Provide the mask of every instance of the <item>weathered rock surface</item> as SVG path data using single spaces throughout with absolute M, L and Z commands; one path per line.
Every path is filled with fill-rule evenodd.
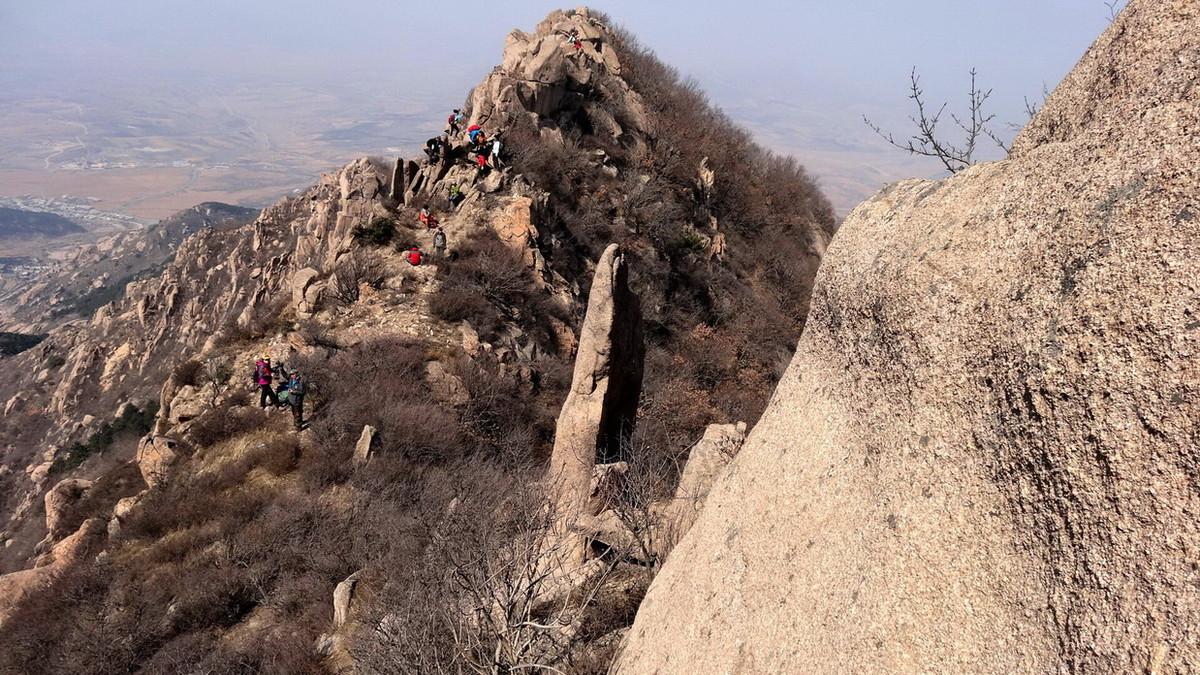
M 62 531 L 67 511 L 77 502 L 84 497 L 92 487 L 92 482 L 87 480 L 68 478 L 59 482 L 47 492 L 44 498 L 46 517 L 47 539 L 52 541 L 60 538 L 68 532 Z
M 335 630 L 345 625 L 349 618 L 355 590 L 362 572 L 356 572 L 335 586 L 333 597 L 333 626 Z
M 692 447 L 672 500 L 658 512 L 669 537 L 680 537 L 690 529 L 717 479 L 740 450 L 745 439 L 746 423 L 711 425 L 706 429 L 703 437 Z
M 179 441 L 168 437 L 151 434 L 141 440 L 137 452 L 136 460 L 141 474 L 145 483 L 152 488 L 168 479 L 170 470 L 179 459 Z
M 451 372 L 439 361 L 431 361 L 425 364 L 425 378 L 435 398 L 440 401 L 454 405 L 461 405 L 469 401 L 469 393 L 461 378 Z
M 1200 670 L 1200 594 L 1196 593 L 1200 511 L 1196 454 L 1200 407 L 1200 142 L 1200 3 L 1177 0 L 1134 0 L 1051 97 L 1005 161 L 977 166 L 944 181 L 904 181 L 857 207 L 841 228 L 820 271 L 805 336 L 768 409 L 651 587 L 616 669 L 622 673 L 715 672 L 1190 672 Z
M 557 496 L 557 508 L 567 524 L 582 513 L 589 501 L 596 460 L 609 461 L 620 453 L 622 440 L 632 431 L 642 382 L 644 348 L 638 299 L 628 286 L 628 270 L 618 244 L 612 244 L 604 251 L 597 265 L 581 332 L 571 388 L 558 419 L 548 478 Z
M 73 564 L 86 559 L 93 554 L 104 540 L 106 532 L 104 519 L 94 518 L 85 521 L 75 533 L 59 542 L 47 556 L 44 564 L 35 568 L 23 570 L 0 576 L 0 627 L 8 620 L 12 612 L 31 596 L 42 591 Z

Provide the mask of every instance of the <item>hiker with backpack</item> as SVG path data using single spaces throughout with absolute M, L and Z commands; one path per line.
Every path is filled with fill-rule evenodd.
M 266 355 L 262 355 L 256 362 L 253 377 L 253 382 L 258 386 L 260 393 L 260 407 L 266 410 L 268 401 L 274 406 L 278 406 L 278 400 L 272 386 L 273 375 L 270 356 Z
M 447 122 L 449 135 L 453 136 L 459 134 L 460 125 L 465 119 L 465 115 L 458 109 L 454 109 L 448 118 Z
M 486 147 L 480 149 L 475 155 L 475 162 L 477 170 L 477 177 L 485 173 L 488 166 L 488 157 Z
M 462 191 L 461 186 L 456 183 L 449 185 L 448 192 L 448 203 L 450 209 L 454 210 L 464 198 Z
M 559 33 L 563 35 L 566 38 L 568 43 L 572 44 L 577 52 L 582 51 L 582 41 L 578 34 L 578 29 L 572 28 L 570 32 L 560 30 Z
M 418 217 L 418 221 L 428 229 L 435 229 L 438 225 L 438 220 L 426 206 L 420 210 Z
M 290 375 L 283 363 L 279 363 L 274 369 L 272 374 L 277 377 L 279 383 L 275 390 L 276 407 L 282 407 L 287 405 L 287 394 L 288 382 Z
M 500 157 L 502 145 L 499 131 L 492 138 L 488 154 L 490 163 L 493 169 L 499 170 L 503 169 Z
M 431 164 L 435 164 L 441 159 L 442 153 L 442 139 L 439 137 L 435 137 L 428 139 L 425 145 L 425 151 Z
M 475 124 L 469 127 L 467 131 L 469 142 L 473 145 L 477 145 L 478 139 L 482 137 L 483 133 L 482 126 Z
M 444 257 L 447 244 L 447 238 L 444 230 L 440 227 L 438 227 L 434 235 L 433 239 L 434 253 L 440 258 Z
M 306 382 L 298 371 L 292 371 L 286 384 L 289 402 L 292 412 L 294 429 L 300 432 L 303 428 L 303 403 L 306 390 Z

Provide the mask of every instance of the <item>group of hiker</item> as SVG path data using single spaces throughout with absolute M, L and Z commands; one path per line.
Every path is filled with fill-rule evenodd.
M 482 173 L 489 169 L 502 169 L 502 143 L 499 131 L 489 137 L 479 123 L 466 127 L 466 147 L 468 160 Z M 424 151 L 432 164 L 442 160 L 452 148 L 450 139 L 459 136 L 466 121 L 465 113 L 459 109 L 454 109 L 448 117 L 445 137 L 434 137 L 427 140 Z
M 465 145 L 467 160 L 477 168 L 477 177 L 492 169 L 499 170 L 503 169 L 501 132 L 498 131 L 489 138 L 480 124 L 473 124 L 466 128 Z M 466 114 L 460 109 L 454 109 L 448 117 L 445 135 L 433 137 L 427 140 L 423 150 L 430 164 L 436 164 L 449 157 L 456 147 L 450 139 L 459 136 L 466 121 Z M 433 232 L 433 252 L 438 257 L 446 257 L 447 236 L 438 219 L 428 206 L 418 212 L 418 224 Z M 454 211 L 467 198 L 459 182 L 451 182 L 447 187 L 447 210 Z M 421 265 L 425 257 L 419 246 L 414 245 L 404 250 L 404 259 L 413 266 Z
M 480 174 L 490 168 L 498 170 L 502 169 L 501 155 L 502 147 L 500 132 L 496 132 L 490 139 L 479 124 L 469 126 L 467 132 L 468 146 L 468 157 L 475 165 Z
M 283 363 L 273 368 L 271 357 L 264 354 L 256 361 L 252 381 L 258 386 L 260 393 L 259 406 L 265 410 L 269 403 L 273 408 L 290 407 L 292 412 L 294 429 L 300 431 L 303 427 L 303 403 L 306 392 L 306 382 L 297 369 L 288 373 Z M 277 379 L 280 384 L 273 388 L 273 384 Z

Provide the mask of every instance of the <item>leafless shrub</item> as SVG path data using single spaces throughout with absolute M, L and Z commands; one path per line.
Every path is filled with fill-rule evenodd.
M 189 359 L 176 365 L 173 371 L 173 375 L 177 383 L 181 386 L 194 386 L 200 383 L 204 364 L 196 359 Z
M 1108 11 L 1108 18 L 1110 23 L 1116 20 L 1117 17 L 1123 9 L 1123 0 L 1104 0 L 1104 3 Z
M 196 446 L 210 446 L 266 424 L 267 414 L 263 409 L 247 407 L 231 410 L 211 409 L 196 419 L 188 431 L 188 439 Z
M 385 277 L 384 268 L 378 257 L 366 251 L 356 250 L 339 262 L 327 291 L 333 301 L 343 306 L 357 302 L 360 296 L 360 289 L 363 284 L 376 289 L 382 288 Z
M 623 441 L 621 457 L 628 465 L 628 469 L 613 479 L 609 493 L 604 496 L 606 504 L 633 538 L 634 550 L 621 552 L 626 556 L 639 561 L 655 572 L 662 565 L 662 556 L 675 542 L 677 535 L 662 518 L 658 505 L 670 497 L 678 480 L 682 464 L 672 447 L 648 443 L 643 435 L 636 435 Z
M 915 66 L 910 73 L 910 98 L 916 107 L 916 114 L 910 118 L 916 127 L 916 132 L 904 142 L 898 141 L 891 133 L 887 133 L 865 116 L 864 121 L 874 132 L 890 144 L 911 154 L 939 159 L 948 172 L 955 173 L 966 168 L 974 163 L 976 150 L 983 139 L 989 138 L 1003 150 L 1008 151 L 1006 143 L 988 127 L 996 115 L 985 112 L 985 105 L 992 92 L 991 88 L 985 92 L 977 86 L 975 68 L 970 70 L 969 115 L 966 121 L 953 113 L 949 114 L 952 120 L 964 134 L 964 139 L 956 145 L 939 134 L 938 128 L 948 104 L 944 102 L 935 113 L 926 107 L 926 101 Z
M 548 295 L 534 284 L 531 270 L 521 253 L 500 240 L 490 229 L 472 237 L 459 247 L 457 259 L 439 267 L 439 274 L 443 281 L 440 290 L 429 297 L 430 307 L 435 316 L 451 323 L 466 319 L 486 339 L 494 338 L 504 320 L 510 320 L 538 336 L 540 344 L 552 351 L 554 342 L 552 332 L 546 323 L 547 318 L 561 315 L 561 311 L 550 302 Z
M 453 672 L 486 673 L 530 671 L 561 672 L 562 662 L 577 642 L 578 628 L 604 579 L 604 574 L 574 590 L 562 583 L 571 570 L 565 569 L 561 540 L 554 539 L 555 514 L 543 497 L 517 483 L 507 481 L 493 489 L 460 495 L 452 509 L 430 521 L 429 545 L 424 556 L 419 583 L 395 583 L 385 592 L 383 605 L 403 610 L 380 611 L 366 624 L 370 639 L 359 641 L 359 661 L 377 672 Z

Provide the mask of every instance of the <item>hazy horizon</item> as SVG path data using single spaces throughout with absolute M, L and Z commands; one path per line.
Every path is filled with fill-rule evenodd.
M 242 202 L 261 201 L 322 163 L 334 165 L 357 154 L 405 149 L 440 125 L 444 110 L 457 105 L 500 59 L 506 34 L 514 28 L 529 30 L 557 4 L 523 0 L 499 6 L 473 1 L 458 4 L 453 15 L 422 3 L 355 2 L 335 9 L 325 3 L 264 1 L 250 5 L 223 0 L 199 4 L 138 0 L 102 5 L 72 0 L 51 5 L 0 4 L 0 24 L 8 30 L 0 48 L 0 126 L 14 142 L 28 138 L 29 158 L 8 148 L 0 156 L 0 196 L 31 193 L 55 194 L 71 186 L 48 156 L 41 174 L 37 157 L 81 150 L 109 125 L 80 140 L 69 125 L 80 126 L 86 113 L 118 118 L 130 109 L 172 122 L 215 97 L 236 125 L 261 136 L 261 161 L 292 158 L 285 170 L 273 165 L 260 190 L 233 191 Z M 1043 85 L 1052 89 L 1108 23 L 1108 10 L 1100 0 L 1058 0 L 981 4 L 931 0 L 918 3 L 860 2 L 848 7 L 815 2 L 737 4 L 706 2 L 648 4 L 615 0 L 595 5 L 709 93 L 712 100 L 771 149 L 796 156 L 821 183 L 841 213 L 886 183 L 903 177 L 940 175 L 938 162 L 909 156 L 884 144 L 860 121 L 865 114 L 899 135 L 907 133 L 907 76 L 916 65 L 931 101 L 962 107 L 970 67 L 977 67 L 982 85 L 995 91 L 990 102 L 1000 131 L 1013 135 L 1005 123 L 1024 123 L 1024 98 L 1040 101 Z M 191 120 L 190 139 L 221 135 L 228 120 L 216 113 Z M 195 150 L 161 147 L 162 155 L 201 169 L 220 161 Z M 177 185 L 163 185 L 146 215 L 183 198 Z M 326 141 L 319 149 L 295 150 L 288 136 Z M 188 101 L 183 110 L 157 109 L 162 101 Z M 370 129 L 351 140 L 340 130 L 368 125 Z M 226 183 L 255 182 L 248 174 L 227 178 Z M 254 147 L 239 147 L 243 159 L 256 157 Z M 31 101 L 54 101 L 31 114 Z M 112 205 L 145 204 L 129 197 Z

